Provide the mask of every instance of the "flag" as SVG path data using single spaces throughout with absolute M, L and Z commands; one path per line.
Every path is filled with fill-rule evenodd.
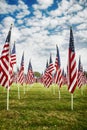
M 31 60 L 29 62 L 27 76 L 26 74 L 27 78 L 26 79 L 28 84 L 32 84 L 34 81 L 34 75 L 32 67 Z
M 11 61 L 12 65 L 16 64 L 16 52 L 15 45 L 15 41 L 13 47 L 11 54 Z
M 77 70 L 76 65 L 75 54 L 74 41 L 73 35 L 72 28 L 70 28 L 70 37 L 69 46 L 68 59 L 68 88 L 69 92 L 73 93 L 77 85 Z
M 63 82 L 62 75 L 62 71 L 60 65 L 60 58 L 58 46 L 56 46 L 57 50 L 56 58 L 55 63 L 56 72 L 54 76 L 54 82 L 60 86 L 58 87 L 61 87 Z
M 20 68 L 18 74 L 18 83 L 23 84 L 24 82 L 24 51 L 22 56 Z
M 48 73 L 52 73 L 54 70 L 54 66 L 52 61 L 52 57 L 50 53 L 50 57 L 49 64 L 47 70 Z
M 0 84 L 5 87 L 8 88 L 12 83 L 12 78 L 11 80 L 12 73 L 12 69 L 13 71 L 12 67 L 10 53 L 10 40 L 11 36 L 12 24 L 11 26 L 7 36 L 3 49 L 1 54 L 0 61 Z
M 78 87 L 81 88 L 81 87 L 84 83 L 84 75 L 83 68 L 81 62 L 81 58 L 79 57 L 78 72 L 78 81 L 77 79 L 78 83 Z
M 67 85 L 67 80 L 66 73 L 65 73 L 63 68 L 62 75 L 63 85 Z
M 46 69 L 45 73 L 43 77 L 43 82 L 46 87 L 48 87 L 52 84 L 53 80 L 52 72 L 54 71 L 54 66 L 52 62 L 52 58 L 50 53 L 50 59 L 48 67 Z

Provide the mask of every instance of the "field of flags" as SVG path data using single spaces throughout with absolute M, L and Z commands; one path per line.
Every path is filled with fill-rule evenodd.
M 59 88 L 59 96 L 60 94 L 60 90 L 63 85 L 67 85 L 68 86 L 68 90 L 71 94 L 71 99 L 72 103 L 71 108 L 73 111 L 73 92 L 74 92 L 76 87 L 80 87 L 79 88 L 83 87 L 83 85 L 87 84 L 87 78 L 85 74 L 84 75 L 83 67 L 81 61 L 81 57 L 79 57 L 78 69 L 76 64 L 75 50 L 73 34 L 72 28 L 70 26 L 70 37 L 69 41 L 68 56 L 68 62 L 66 67 L 67 69 L 67 73 L 64 72 L 64 69 L 61 68 L 61 64 L 59 50 L 58 46 L 56 44 L 56 55 L 55 64 L 53 64 L 52 59 L 52 54 L 49 54 L 50 56 L 49 62 L 47 61 L 45 70 L 43 74 L 38 78 L 34 76 L 34 72 L 32 67 L 31 60 L 29 62 L 27 73 L 26 75 L 24 72 L 24 51 L 21 58 L 21 61 L 20 66 L 21 67 L 17 68 L 17 72 L 14 72 L 14 66 L 16 63 L 16 59 L 17 57 L 16 52 L 16 48 L 15 41 L 13 48 L 10 48 L 11 44 L 10 42 L 12 30 L 12 24 L 11 26 L 8 33 L 5 43 L 3 47 L 3 49 L 0 55 L 0 85 L 7 88 L 7 111 L 9 108 L 9 96 L 10 86 L 14 83 L 23 85 L 24 84 L 32 84 L 38 82 L 42 83 L 44 86 L 44 87 L 48 88 L 53 84 L 57 84 Z

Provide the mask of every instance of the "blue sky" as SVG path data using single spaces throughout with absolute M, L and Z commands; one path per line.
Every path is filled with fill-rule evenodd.
M 27 71 L 28 65 L 30 58 L 32 63 L 33 69 L 34 71 L 38 71 L 40 72 L 44 71 L 46 64 L 47 59 L 49 60 L 50 53 L 52 53 L 53 62 L 55 62 L 56 52 L 56 44 L 58 45 L 60 53 L 61 65 L 62 69 L 63 67 L 66 71 L 66 68 L 68 60 L 68 56 L 69 36 L 69 29 L 71 25 L 73 28 L 74 39 L 76 55 L 77 65 L 78 63 L 79 54 L 81 57 L 81 59 L 84 70 L 87 70 L 87 62 L 86 58 L 87 52 L 87 4 L 86 0 L 0 0 L 0 49 L 0 53 L 1 53 L 10 25 L 12 22 L 13 26 L 11 40 L 11 48 L 13 45 L 14 41 L 16 41 L 17 63 L 17 66 L 20 66 L 21 58 L 23 50 L 25 54 L 25 74 Z M 16 71 L 16 67 L 15 65 L 15 69 Z

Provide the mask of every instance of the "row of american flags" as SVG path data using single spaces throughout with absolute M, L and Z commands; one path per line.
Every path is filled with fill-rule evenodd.
M 24 52 L 23 52 L 21 60 L 21 63 L 19 68 L 17 68 L 17 72 L 14 72 L 14 65 L 17 64 L 16 61 L 16 57 L 17 57 L 16 53 L 16 49 L 15 42 L 13 47 L 11 51 L 10 45 L 11 47 L 10 43 L 12 28 L 12 24 L 11 26 L 8 33 L 5 43 L 3 47 L 3 49 L 1 53 L 0 60 L 0 85 L 5 87 L 9 89 L 13 82 L 18 83 L 20 83 L 22 86 L 24 83 L 29 84 L 33 84 L 34 82 L 38 82 L 43 83 L 45 87 L 49 88 L 51 84 L 55 83 L 56 85 L 57 83 L 60 89 L 65 83 L 68 87 L 69 92 L 73 93 L 77 85 L 80 89 L 82 85 L 87 84 L 87 79 L 83 71 L 83 67 L 81 61 L 81 57 L 79 57 L 78 69 L 77 70 L 76 61 L 75 50 L 74 43 L 73 32 L 71 27 L 70 30 L 70 38 L 69 42 L 68 57 L 67 70 L 67 74 L 65 74 L 64 70 L 62 70 L 60 61 L 60 57 L 59 50 L 58 46 L 56 46 L 56 55 L 55 64 L 53 64 L 52 60 L 52 56 L 50 53 L 50 57 L 49 64 L 47 60 L 46 67 L 46 68 L 43 74 L 37 80 L 36 77 L 35 78 L 34 73 L 32 68 L 31 59 L 29 62 L 27 73 L 28 74 L 24 74 Z

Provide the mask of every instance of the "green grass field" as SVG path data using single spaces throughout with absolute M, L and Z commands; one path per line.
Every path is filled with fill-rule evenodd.
M 81 93 L 81 89 L 79 89 L 77 88 L 74 93 L 74 109 L 72 112 L 71 107 L 71 96 L 69 92 L 68 91 L 66 86 L 63 86 L 61 89 L 61 98 L 59 101 L 58 94 L 58 88 L 59 87 L 55 86 L 54 90 L 52 85 L 50 88 L 46 88 L 42 85 L 38 83 L 39 84 L 34 84 L 29 86 L 25 86 L 25 95 L 24 92 L 23 86 L 20 86 L 20 100 L 18 99 L 18 95 L 17 86 L 13 84 L 10 90 L 9 111 L 6 110 L 6 105 L 7 105 L 6 101 L 7 95 L 6 89 L 2 87 L 0 87 L 0 130 L 87 130 L 87 86 L 83 86 L 83 91 L 82 89 L 83 95 Z

